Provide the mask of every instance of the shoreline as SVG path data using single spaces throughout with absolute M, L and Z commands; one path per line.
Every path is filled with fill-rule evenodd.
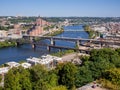
M 84 30 L 88 33 L 90 39 L 94 39 L 96 36 L 95 37 L 95 32 L 92 30 L 91 29 L 89 25 L 85 25 L 83 26 Z

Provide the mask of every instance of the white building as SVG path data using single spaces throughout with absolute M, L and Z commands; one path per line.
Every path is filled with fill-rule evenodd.
M 0 69 L 0 74 L 4 74 L 8 72 L 9 71 L 9 67 L 3 67 L 1 68 Z
M 27 62 L 21 64 L 21 66 L 25 68 L 30 68 L 31 66 L 31 64 L 29 63 L 25 63 Z
M 53 67 L 54 66 L 58 63 L 62 61 L 62 58 L 61 58 L 54 56 L 48 55 L 44 55 L 42 56 L 40 57 L 42 58 L 38 58 L 32 57 L 34 58 L 28 58 L 27 61 L 29 63 L 34 64 L 32 65 L 40 64 L 44 65 L 49 68 L 49 67 Z
M 26 59 L 28 63 L 31 63 L 33 65 L 39 64 L 40 60 L 40 58 L 32 57 L 33 58 L 28 58 Z
M 100 26 L 96 26 L 92 28 L 94 31 L 102 32 L 106 32 L 106 27 Z
M 3 30 L 0 30 L 0 38 L 8 37 L 7 36 L 7 31 Z
M 11 68 L 20 66 L 20 64 L 16 62 L 13 61 L 5 63 Z

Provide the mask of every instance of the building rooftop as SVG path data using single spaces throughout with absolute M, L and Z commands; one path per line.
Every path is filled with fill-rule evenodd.
M 10 62 L 5 63 L 9 66 L 10 66 L 10 68 L 14 67 L 18 67 L 20 64 L 16 62 L 12 61 Z
M 25 68 L 30 68 L 31 66 L 31 64 L 26 62 L 24 63 L 22 63 L 21 66 Z
M 42 58 L 37 58 L 33 57 L 31 58 L 27 58 L 27 61 L 35 64 L 41 64 L 45 65 L 50 63 L 54 61 L 59 61 L 63 59 L 55 56 L 48 55 L 44 55 L 42 56 L 40 57 Z
M 1 68 L 0 69 L 0 74 L 3 74 L 8 72 L 9 71 L 9 67 L 3 67 Z

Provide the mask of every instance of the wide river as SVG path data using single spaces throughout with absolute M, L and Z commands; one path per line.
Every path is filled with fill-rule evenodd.
M 25 59 L 31 57 L 29 56 L 36 57 L 40 57 L 42 55 L 47 54 L 49 53 L 46 48 L 45 46 L 40 46 L 35 49 L 37 50 L 33 50 L 31 47 L 31 44 L 26 44 L 22 45 L 18 47 L 9 47 L 0 49 L 0 65 L 5 63 L 9 61 L 14 61 L 18 62 L 22 60 L 27 60 Z M 90 37 L 87 35 L 89 34 L 85 32 L 82 26 L 83 25 L 77 25 L 73 26 L 68 26 L 64 27 L 64 32 L 61 34 L 60 34 L 56 36 L 63 37 L 78 38 L 86 38 Z M 65 41 L 56 41 L 56 45 L 63 46 L 74 47 L 75 44 L 73 42 Z M 43 43 L 49 43 L 49 41 L 47 40 L 43 40 L 39 42 Z M 51 53 L 58 51 L 57 49 L 53 49 L 52 48 Z M 81 31 L 76 31 L 77 30 L 83 30 Z M 75 31 L 73 31 L 74 29 Z

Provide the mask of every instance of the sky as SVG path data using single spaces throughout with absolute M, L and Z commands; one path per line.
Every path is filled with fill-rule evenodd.
M 45 17 L 67 17 L 71 16 L 88 17 L 120 17 L 120 0 L 0 0 L 0 16 L 40 16 L 38 15 Z

